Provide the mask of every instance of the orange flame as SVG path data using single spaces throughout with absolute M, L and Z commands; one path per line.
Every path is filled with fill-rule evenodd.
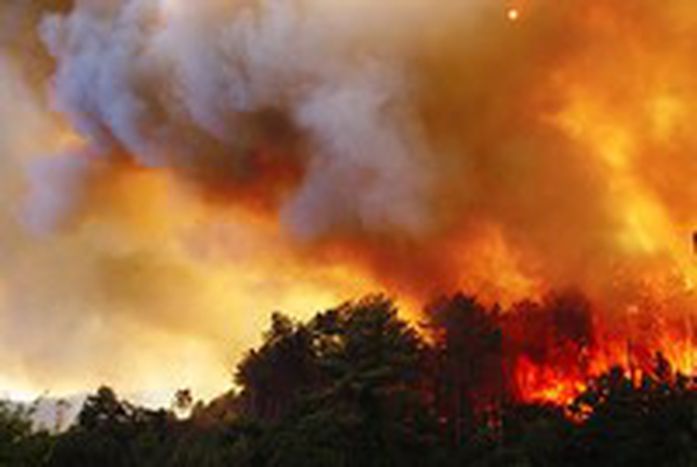
M 637 385 L 645 376 L 674 378 L 678 375 L 694 375 L 697 371 L 697 347 L 692 334 L 692 320 L 668 322 L 660 316 L 650 316 L 648 322 L 640 319 L 630 323 L 623 337 L 603 333 L 597 329 L 593 345 L 575 354 L 566 351 L 552 352 L 548 359 L 536 361 L 525 355 L 515 357 L 513 375 L 516 394 L 522 402 L 569 406 L 580 395 L 589 388 L 589 381 L 615 368 L 619 369 Z

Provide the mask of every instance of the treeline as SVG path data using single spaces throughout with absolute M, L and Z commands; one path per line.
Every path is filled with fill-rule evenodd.
M 587 390 L 568 406 L 521 404 L 510 374 L 510 354 L 540 359 L 561 351 L 562 361 L 575 352 L 578 361 L 589 342 L 587 303 L 574 294 L 551 298 L 541 305 L 522 304 L 516 319 L 480 305 L 472 298 L 460 295 L 438 301 L 428 309 L 428 318 L 419 331 L 399 317 L 393 302 L 381 296 L 372 296 L 318 314 L 308 322 L 300 323 L 275 313 L 262 345 L 248 353 L 235 372 L 237 389 L 207 404 L 193 404 L 188 392 L 177 394 L 178 405 L 191 411 L 187 418 L 178 418 L 172 410 L 151 410 L 129 404 L 105 386 L 87 399 L 72 427 L 58 434 L 33 429 L 28 411 L 8 404 L 0 404 L 0 466 L 114 466 L 350 467 L 543 466 L 697 466 L 697 396 L 694 379 L 674 373 L 664 358 L 656 357 L 655 371 L 645 372 L 640 381 L 629 379 L 619 367 L 590 381 Z

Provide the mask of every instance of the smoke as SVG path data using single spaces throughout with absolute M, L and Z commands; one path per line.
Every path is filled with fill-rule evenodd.
M 125 152 L 137 166 L 165 168 L 202 185 L 202 190 L 243 190 L 264 184 L 272 201 L 279 196 L 272 186 L 285 177 L 287 186 L 279 209 L 290 230 L 304 237 L 313 238 L 340 230 L 388 231 L 396 229 L 415 233 L 428 227 L 430 169 L 415 120 L 411 118 L 404 80 L 388 54 L 371 56 L 360 49 L 361 27 L 334 28 L 339 11 L 325 11 L 313 2 L 272 1 L 257 5 L 214 2 L 191 5 L 181 2 L 139 1 L 116 4 L 101 2 L 84 2 L 68 16 L 57 15 L 44 19 L 41 32 L 58 66 L 54 83 L 55 106 L 98 153 Z
M 246 215 L 211 209 L 167 174 L 143 168 L 123 152 L 77 132 L 63 116 L 51 110 L 44 94 L 48 82 L 37 84 L 30 80 L 36 57 L 26 55 L 25 48 L 12 46 L 3 47 L 0 62 L 0 155 L 0 329 L 4 388 L 16 394 L 50 391 L 54 394 L 85 390 L 107 381 L 128 392 L 154 392 L 164 403 L 177 387 L 192 387 L 197 394 L 211 396 L 231 382 L 230 368 L 241 352 L 255 342 L 270 312 L 279 307 L 299 315 L 361 293 L 360 285 L 340 286 L 348 274 L 337 266 L 309 269 L 279 238 L 275 227 Z
M 690 2 L 545 1 L 427 0 L 350 1 L 304 0 L 123 0 L 81 0 L 74 2 L 11 2 L 0 8 L 0 19 L 30 26 L 0 37 L 2 45 L 2 208 L 2 299 L 7 332 L 32 366 L 44 359 L 62 369 L 82 359 L 94 365 L 95 380 L 111 356 L 85 357 L 88 348 L 123 348 L 119 362 L 138 359 L 128 346 L 167 349 L 169 361 L 191 358 L 180 342 L 191 342 L 193 353 L 218 355 L 232 333 L 242 348 L 255 338 L 267 311 L 278 307 L 309 312 L 334 300 L 379 287 L 418 300 L 459 288 L 505 305 L 558 288 L 576 287 L 612 316 L 643 302 L 642 290 L 651 290 L 657 300 L 689 309 L 697 265 L 690 255 L 690 232 L 697 225 L 696 140 L 688 124 L 695 115 L 692 43 L 697 37 Z M 61 347 L 69 328 L 79 338 Z M 507 8 L 517 8 L 517 21 L 510 21 Z M 42 331 L 41 321 L 60 332 Z M 119 369 L 105 376 L 118 379 Z

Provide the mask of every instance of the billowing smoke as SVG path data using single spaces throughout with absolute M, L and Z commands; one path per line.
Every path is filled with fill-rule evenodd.
M 16 1 L 0 8 L 0 18 L 22 18 L 22 34 L 3 37 L 2 126 L 3 235 L 0 297 L 5 301 L 4 319 L 17 334 L 62 339 L 74 326 L 75 342 L 57 356 L 32 355 L 43 347 L 29 339 L 16 345 L 33 361 L 42 358 L 68 365 L 95 340 L 120 349 L 140 343 L 165 348 L 169 339 L 186 336 L 198 352 L 217 352 L 231 333 L 246 345 L 275 306 L 311 311 L 338 298 L 380 287 L 418 301 L 459 288 L 504 305 L 557 288 L 576 287 L 613 317 L 644 303 L 647 289 L 661 302 L 689 308 L 697 264 L 690 254 L 690 235 L 697 223 L 696 138 L 688 125 L 695 113 L 695 17 L 689 0 L 660 4 L 654 1 L 444 0 L 341 1 L 337 0 L 79 0 L 27 7 Z M 38 330 L 43 319 L 60 332 Z M 141 337 L 117 343 L 125 331 Z
M 43 37 L 58 65 L 54 81 L 55 109 L 65 115 L 98 156 L 117 162 L 122 154 L 138 166 L 168 169 L 218 194 L 227 192 L 234 201 L 236 191 L 257 188 L 256 197 L 279 206 L 290 230 L 302 236 L 313 237 L 349 229 L 417 232 L 427 228 L 431 174 L 423 141 L 418 136 L 419 124 L 411 115 L 406 86 L 397 58 L 379 50 L 373 53 L 361 42 L 367 30 L 354 18 L 339 19 L 351 11 L 328 10 L 318 2 L 273 1 L 257 4 L 209 1 L 201 3 L 141 1 L 111 2 L 83 2 L 69 15 L 47 17 L 42 26 Z

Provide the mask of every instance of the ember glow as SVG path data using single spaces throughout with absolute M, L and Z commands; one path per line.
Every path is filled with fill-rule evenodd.
M 586 389 L 591 378 L 598 377 L 616 368 L 620 368 L 627 377 L 639 386 L 644 376 L 656 377 L 657 365 L 667 363 L 673 379 L 679 375 L 692 376 L 697 372 L 695 342 L 687 329 L 677 332 L 673 329 L 663 329 L 659 328 L 651 332 L 661 336 L 654 339 L 650 338 L 645 341 L 633 341 L 630 336 L 625 339 L 614 339 L 609 336 L 603 336 L 596 346 L 573 355 L 536 362 L 525 356 L 515 358 L 514 375 L 515 394 L 524 402 L 537 403 L 551 403 L 561 405 L 569 405 Z
M 650 371 L 657 351 L 679 371 L 694 374 L 697 265 L 691 238 L 697 226 L 697 137 L 688 124 L 697 117 L 694 43 L 697 38 L 697 14 L 692 1 L 549 0 L 401 0 L 235 0 L 15 1 L 1 5 L 0 62 L 0 158 L 0 315 L 5 375 L 20 390 L 69 391 L 108 380 L 130 392 L 189 386 L 209 394 L 226 387 L 230 363 L 255 341 L 275 308 L 305 315 L 361 294 L 383 290 L 402 299 L 409 317 L 420 320 L 418 309 L 434 297 L 461 290 L 506 311 L 515 391 L 523 400 L 569 402 L 590 377 L 618 364 L 630 371 Z M 528 309 L 557 290 L 577 290 L 588 302 L 587 316 L 572 326 Z

